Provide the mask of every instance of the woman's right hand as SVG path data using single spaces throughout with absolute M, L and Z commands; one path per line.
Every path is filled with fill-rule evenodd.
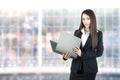
M 68 59 L 72 56 L 67 52 L 68 53 L 63 53 L 63 59 L 67 60 Z

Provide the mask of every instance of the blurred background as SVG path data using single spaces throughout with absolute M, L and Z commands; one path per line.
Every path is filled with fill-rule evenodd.
M 120 11 L 119 4 L 120 2 L 118 0 L 114 1 L 112 0 L 108 2 L 103 0 L 100 1 L 96 0 L 73 0 L 69 1 L 59 0 L 30 0 L 32 1 L 26 0 L 10 0 L 12 1 L 6 0 L 0 0 L 0 80 L 69 80 L 70 67 L 71 63 L 71 59 L 66 61 L 62 61 L 62 56 L 57 54 L 52 51 L 49 40 L 53 40 L 57 42 L 61 31 L 65 31 L 70 33 L 73 34 L 75 30 L 79 28 L 81 14 L 84 9 L 93 9 L 96 15 L 97 19 L 97 23 L 98 29 L 102 31 L 103 32 L 104 52 L 103 56 L 99 58 L 97 58 L 98 62 L 99 71 L 97 75 L 96 80 L 120 80 L 120 42 L 119 44 L 120 36 Z

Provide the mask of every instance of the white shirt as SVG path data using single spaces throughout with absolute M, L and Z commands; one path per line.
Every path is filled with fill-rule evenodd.
M 87 40 L 90 33 L 88 32 L 89 33 L 85 33 L 84 27 L 81 31 L 82 33 L 81 39 L 82 41 L 82 47 L 84 47 Z

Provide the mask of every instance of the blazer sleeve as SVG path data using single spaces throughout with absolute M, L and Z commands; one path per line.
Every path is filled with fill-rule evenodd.
M 98 57 L 102 56 L 104 50 L 103 43 L 103 34 L 100 30 L 99 32 L 98 37 L 98 43 L 97 47 L 94 51 L 91 49 L 87 49 L 86 51 L 82 51 L 81 58 L 84 59 L 89 59 Z

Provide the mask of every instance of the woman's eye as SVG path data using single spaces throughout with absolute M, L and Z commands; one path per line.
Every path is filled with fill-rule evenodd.
M 89 16 L 87 19 L 90 20 Z
M 86 19 L 83 18 L 82 20 L 84 21 Z

